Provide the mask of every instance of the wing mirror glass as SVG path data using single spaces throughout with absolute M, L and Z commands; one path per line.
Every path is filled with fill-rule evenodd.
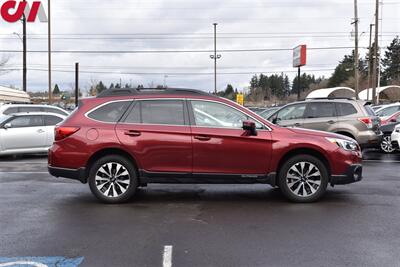
M 243 121 L 243 130 L 244 130 L 249 133 L 249 135 L 253 136 L 257 136 L 257 133 L 256 126 L 255 122 L 251 121 Z

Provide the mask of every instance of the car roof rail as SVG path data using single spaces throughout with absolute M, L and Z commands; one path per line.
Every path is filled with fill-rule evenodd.
M 313 101 L 311 100 L 356 100 L 356 98 L 354 97 L 320 97 L 316 98 L 311 98 L 305 99 L 309 101 L 309 100 Z
M 116 96 L 142 95 L 160 94 L 164 94 L 168 95 L 173 94 L 187 94 L 196 95 L 215 96 L 211 94 L 203 91 L 194 89 L 174 88 L 113 88 L 111 89 L 107 89 L 103 91 L 99 94 L 96 96 L 99 98 L 103 97 Z

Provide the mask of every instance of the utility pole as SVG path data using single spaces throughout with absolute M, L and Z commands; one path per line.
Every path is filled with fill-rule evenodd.
M 377 83 L 377 67 L 378 61 L 377 63 L 378 53 L 378 41 L 379 21 L 379 0 L 376 0 L 376 4 L 375 23 L 375 36 L 373 65 L 372 72 L 372 94 L 373 104 L 376 105 L 377 105 L 376 87 Z
M 298 66 L 298 82 L 297 80 L 298 84 L 297 87 L 298 92 L 297 93 L 297 101 L 300 101 L 300 97 L 301 83 L 301 68 L 302 67 Z
M 370 29 L 369 46 L 369 51 L 368 68 L 368 82 L 367 97 L 367 101 L 369 101 L 369 97 L 371 85 L 372 84 L 371 77 L 372 60 L 371 60 L 373 56 L 372 55 L 372 28 L 374 25 L 375 24 L 370 24 Z
M 75 63 L 75 107 L 78 107 L 79 99 L 79 63 L 77 63 L 79 62 Z
M 26 22 L 26 17 L 24 13 L 22 17 L 23 33 L 22 39 L 23 45 L 23 79 L 22 88 L 25 93 L 27 90 L 27 41 Z M 25 2 L 26 2 L 26 0 L 22 1 Z
M 51 67 L 51 3 L 50 5 L 51 0 L 48 0 L 48 92 L 49 104 L 52 104 L 52 86 Z
M 354 0 L 354 13 L 355 15 L 354 22 L 353 22 L 355 26 L 355 50 L 354 61 L 355 81 L 355 90 L 356 98 L 358 101 L 359 97 L 358 98 L 359 90 L 359 62 L 358 43 L 359 39 L 358 32 L 358 22 L 359 24 L 358 11 L 357 0 Z
M 216 33 L 216 29 L 218 24 L 217 23 L 213 23 L 214 27 L 214 55 L 211 55 L 210 58 L 214 60 L 214 93 L 217 94 L 217 60 L 221 58 L 221 55 L 217 55 L 217 48 Z

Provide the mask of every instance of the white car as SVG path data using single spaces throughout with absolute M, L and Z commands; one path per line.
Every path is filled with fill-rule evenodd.
M 396 126 L 391 136 L 392 143 L 392 147 L 395 149 L 399 150 L 400 148 L 400 124 Z
M 8 115 L 18 113 L 39 112 L 43 112 L 54 113 L 59 114 L 64 116 L 68 116 L 69 114 L 67 111 L 55 106 L 46 105 L 26 104 L 5 104 L 0 106 L 0 115 Z
M 32 154 L 41 153 L 47 153 L 47 151 L 54 141 L 54 131 L 55 125 L 63 121 L 67 116 L 53 113 L 39 112 L 33 112 L 31 113 L 20 113 L 8 115 L 0 115 L 0 155 Z

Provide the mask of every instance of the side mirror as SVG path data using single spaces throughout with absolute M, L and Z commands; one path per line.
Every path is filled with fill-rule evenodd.
M 257 136 L 257 133 L 256 126 L 255 122 L 251 121 L 243 121 L 243 130 L 244 130 L 249 133 L 249 135 L 253 136 Z
M 12 126 L 11 123 L 6 123 L 3 127 L 4 129 L 8 129 L 13 127 Z

